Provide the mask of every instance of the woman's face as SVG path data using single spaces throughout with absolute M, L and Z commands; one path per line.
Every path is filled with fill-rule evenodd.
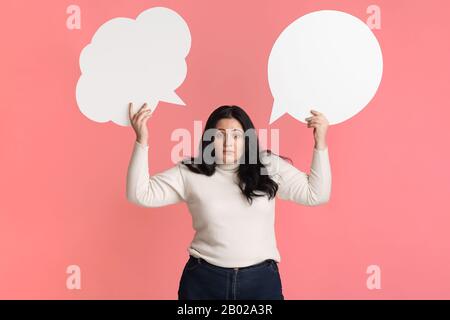
M 242 155 L 244 151 L 245 144 L 244 143 L 244 131 L 240 122 L 233 118 L 225 118 L 218 121 L 216 125 L 217 131 L 215 135 L 214 144 L 215 151 L 216 163 L 221 164 L 227 164 L 237 162 Z

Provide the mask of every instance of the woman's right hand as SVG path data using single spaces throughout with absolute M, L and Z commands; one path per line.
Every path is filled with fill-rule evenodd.
M 133 105 L 130 101 L 129 106 L 129 114 L 130 122 L 136 134 L 136 141 L 143 145 L 147 145 L 148 136 L 147 119 L 152 116 L 152 111 L 145 102 L 140 109 L 133 115 L 132 112 L 132 107 Z

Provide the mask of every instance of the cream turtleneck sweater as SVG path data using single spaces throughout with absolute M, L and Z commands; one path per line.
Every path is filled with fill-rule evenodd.
M 192 172 L 180 161 L 171 168 L 149 176 L 148 155 L 149 146 L 135 142 L 127 173 L 126 195 L 129 201 L 142 207 L 158 207 L 174 204 L 182 201 L 186 202 L 192 217 L 193 227 L 196 232 L 194 238 L 187 250 L 191 255 L 202 258 L 214 265 L 225 267 L 244 267 L 270 259 L 280 262 L 281 258 L 277 247 L 274 227 L 275 215 L 275 199 L 268 200 L 267 196 L 254 198 L 251 206 L 237 185 L 237 172 L 239 164 L 217 164 L 214 175 L 208 176 Z M 313 206 L 328 202 L 331 192 L 331 170 L 328 153 L 328 146 L 324 149 L 313 149 L 313 155 L 309 174 L 301 171 L 283 159 L 273 154 L 261 153 L 261 158 L 273 180 L 279 185 L 277 197 L 286 200 L 290 200 L 302 205 Z

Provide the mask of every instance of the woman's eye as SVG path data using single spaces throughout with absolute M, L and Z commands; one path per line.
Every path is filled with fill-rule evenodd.
M 242 138 L 242 134 L 238 133 L 236 134 L 234 134 L 233 137 L 234 139 L 238 139 Z
M 241 133 L 232 133 L 226 137 L 234 140 L 243 138 L 243 134 Z M 215 133 L 215 138 L 218 139 L 223 139 L 225 138 L 225 134 L 223 132 L 219 131 Z

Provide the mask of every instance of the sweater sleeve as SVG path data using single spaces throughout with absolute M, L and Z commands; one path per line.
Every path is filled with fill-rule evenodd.
M 186 200 L 186 196 L 183 177 L 181 171 L 180 162 L 171 168 L 152 176 L 149 175 L 148 158 L 148 152 L 149 146 L 143 145 L 136 141 L 134 147 L 127 171 L 126 192 L 127 199 L 131 202 L 140 206 L 147 207 L 159 207 L 177 203 Z
M 284 200 L 290 200 L 302 205 L 313 206 L 323 204 L 329 201 L 331 193 L 331 169 L 328 152 L 328 146 L 324 149 L 320 149 L 314 148 L 310 169 L 310 173 L 308 174 L 298 169 L 285 160 L 278 156 L 271 154 L 271 160 L 269 173 L 277 176 L 277 182 L 279 186 L 277 197 Z

